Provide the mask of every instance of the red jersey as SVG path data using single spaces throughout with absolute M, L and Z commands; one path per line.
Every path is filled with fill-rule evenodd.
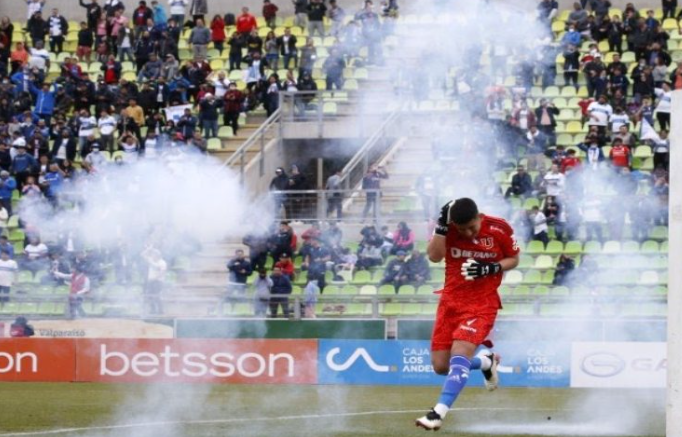
M 560 169 L 561 173 L 565 173 L 566 171 L 575 167 L 579 166 L 581 162 L 580 158 L 573 156 L 575 157 L 566 157 L 561 160 L 561 164 Z
M 256 18 L 252 15 L 248 14 L 242 14 L 237 18 L 236 25 L 236 31 L 239 33 L 250 33 L 252 30 L 257 28 L 257 22 Z
M 628 146 L 618 145 L 620 146 L 615 146 L 611 149 L 610 153 L 610 157 L 614 166 L 621 167 L 629 167 L 629 156 L 630 152 Z
M 455 226 L 451 224 L 446 238 L 446 276 L 443 297 L 453 298 L 461 301 L 473 303 L 479 301 L 486 301 L 485 297 L 497 296 L 497 290 L 502 280 L 503 272 L 474 280 L 465 280 L 461 273 L 461 266 L 469 258 L 483 262 L 498 262 L 505 258 L 513 257 L 519 254 L 519 249 L 513 235 L 513 229 L 504 219 L 483 215 L 480 232 L 474 239 L 467 239 L 458 233 Z

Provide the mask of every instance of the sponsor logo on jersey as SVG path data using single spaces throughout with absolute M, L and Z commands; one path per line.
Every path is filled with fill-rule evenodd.
M 492 259 L 497 257 L 497 253 L 495 252 L 474 251 L 468 250 L 463 250 L 452 246 L 451 251 L 451 256 L 454 258 L 463 258 L 486 259 Z
M 485 237 L 487 238 L 482 238 L 480 241 L 480 245 L 487 249 L 489 249 L 493 248 L 494 244 L 493 238 L 491 237 Z
M 476 322 L 477 318 L 476 318 L 469 320 L 462 324 L 460 324 L 459 329 L 475 333 L 477 332 L 477 329 L 471 327 L 472 324 Z

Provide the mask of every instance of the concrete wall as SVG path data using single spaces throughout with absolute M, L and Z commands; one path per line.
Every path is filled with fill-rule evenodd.
M 259 15 L 262 7 L 262 0 L 208 0 L 210 16 L 217 13 L 222 14 L 229 12 L 237 14 L 243 6 L 248 6 Z M 85 10 L 78 5 L 78 0 L 47 0 L 46 7 L 50 8 L 57 7 L 67 19 L 80 20 L 85 18 Z M 12 20 L 24 20 L 26 16 L 26 5 L 24 0 L 0 0 L 0 16 L 10 16 Z M 272 0 L 280 9 L 280 15 L 289 15 L 293 13 L 293 8 L 290 0 Z M 363 0 L 339 0 L 339 4 L 348 11 L 354 10 L 362 5 Z M 661 6 L 660 0 L 633 0 L 639 8 L 656 8 Z M 623 8 L 630 0 L 610 0 L 614 7 Z M 558 0 L 562 9 L 569 8 L 573 4 L 573 0 Z M 408 8 L 411 3 L 418 2 L 418 0 L 399 0 L 399 4 L 404 9 Z M 129 11 L 138 3 L 138 0 L 123 0 Z M 535 1 L 523 0 L 515 3 L 535 3 Z M 167 0 L 159 0 L 163 3 L 167 3 Z M 504 0 L 494 0 L 493 3 Z M 380 0 L 374 1 L 378 4 Z M 105 0 L 100 0 L 101 4 Z

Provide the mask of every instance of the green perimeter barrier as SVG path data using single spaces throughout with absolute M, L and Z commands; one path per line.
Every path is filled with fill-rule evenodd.
M 656 341 L 666 341 L 666 321 L 662 319 L 637 319 L 603 320 L 587 319 L 563 319 L 543 320 L 539 319 L 497 320 L 491 338 L 495 341 L 593 341 L 638 341 L 643 342 Z M 431 338 L 434 320 L 399 319 L 397 323 L 397 331 L 396 338 L 402 340 L 423 340 Z
M 177 319 L 175 332 L 176 338 L 236 338 L 267 339 L 386 339 L 386 322 L 382 319 L 354 319 L 344 320 L 334 319 L 296 320 L 245 319 Z

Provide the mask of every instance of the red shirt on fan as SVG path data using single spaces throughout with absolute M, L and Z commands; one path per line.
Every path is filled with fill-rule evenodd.
M 566 173 L 566 171 L 575 167 L 579 166 L 581 162 L 580 158 L 579 158 L 574 155 L 569 155 L 564 158 L 561 161 L 560 169 L 561 173 Z
M 461 265 L 470 258 L 482 262 L 498 262 L 506 258 L 513 257 L 519 254 L 519 249 L 513 235 L 513 229 L 504 219 L 483 215 L 479 234 L 473 239 L 464 238 L 460 235 L 452 223 L 446 238 L 446 271 L 445 286 L 442 293 L 442 299 L 454 299 L 464 307 L 486 307 L 491 303 L 489 298 L 493 298 L 496 305 L 500 308 L 500 300 L 497 290 L 503 278 L 503 272 L 471 281 L 465 280 L 461 273 Z
M 610 152 L 609 156 L 614 166 L 619 167 L 629 167 L 630 161 L 629 162 L 630 153 L 630 149 L 626 146 L 622 144 L 615 144 L 612 148 Z
M 236 31 L 239 33 L 249 33 L 253 30 L 257 28 L 257 23 L 256 18 L 252 15 L 247 13 L 239 16 L 236 21 Z

